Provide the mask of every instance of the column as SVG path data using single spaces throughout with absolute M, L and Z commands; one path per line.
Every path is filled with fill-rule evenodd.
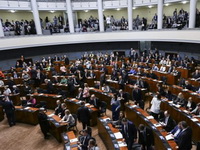
M 0 37 L 4 37 L 4 35 L 2 23 L 1 18 L 0 19 Z
M 190 0 L 190 5 L 189 20 L 189 28 L 195 28 L 196 20 L 196 14 L 197 0 Z
M 98 0 L 98 12 L 99 22 L 99 26 L 100 32 L 104 32 L 104 23 L 103 10 L 103 0 Z
M 133 0 L 128 0 L 128 22 L 130 32 L 132 29 L 133 31 Z
M 72 5 L 71 0 L 66 0 L 67 11 L 68 19 L 70 33 L 74 33 L 74 25 L 73 18 Z
M 162 29 L 163 27 L 163 2 L 164 4 L 163 0 L 158 0 L 157 13 L 158 17 L 157 22 L 157 29 Z
M 31 3 L 33 15 L 36 29 L 36 31 L 38 35 L 42 35 L 42 32 L 40 20 L 38 9 L 36 0 L 31 0 Z
M 66 25 L 67 17 L 67 15 L 65 11 L 63 13 L 64 24 Z

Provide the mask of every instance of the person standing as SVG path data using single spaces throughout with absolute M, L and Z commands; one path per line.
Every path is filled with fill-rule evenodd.
M 132 124 L 134 123 L 130 121 L 125 118 L 123 118 L 122 121 L 122 130 L 121 130 L 123 137 L 124 138 L 126 143 L 127 143 L 128 150 L 132 150 L 132 146 L 136 140 L 137 138 L 137 130 L 134 124 Z
M 10 98 L 9 97 L 5 97 L 3 98 L 4 102 L 1 104 L 3 104 L 3 108 L 5 112 L 8 122 L 10 126 L 11 127 L 16 124 L 15 121 L 15 108 L 12 101 L 8 99 Z
M 89 109 L 85 106 L 85 102 L 81 102 L 81 107 L 79 107 L 77 113 L 77 117 L 79 122 L 82 122 L 82 126 L 84 130 L 86 128 L 86 126 L 90 126 L 90 114 Z
M 119 119 L 120 110 L 121 104 L 119 100 L 118 101 L 117 96 L 118 95 L 114 94 L 113 93 L 111 101 L 112 113 L 112 117 L 113 121 L 115 121 Z
M 153 97 L 153 98 L 151 102 L 151 106 L 150 110 L 153 117 L 157 120 L 158 118 L 158 116 L 160 112 L 161 97 L 160 93 L 159 95 L 158 93 L 157 97 Z

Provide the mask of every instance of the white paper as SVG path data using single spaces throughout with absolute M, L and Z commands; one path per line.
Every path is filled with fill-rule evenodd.
M 154 119 L 154 117 L 152 116 L 147 116 L 146 118 L 150 120 L 150 119 Z
M 27 108 L 23 108 L 26 110 L 27 110 L 31 107 L 25 107 Z
M 72 140 L 71 138 L 70 143 L 77 142 L 79 140 L 76 138 L 73 139 Z
M 170 135 L 165 136 L 166 140 L 173 140 L 174 138 L 172 134 L 168 134 Z
M 125 142 L 119 141 L 118 142 L 119 147 L 126 147 L 127 145 Z
M 161 124 L 157 123 L 158 124 L 154 124 L 155 127 L 161 127 Z
M 90 90 L 94 89 L 94 87 L 89 87 Z
M 168 101 L 169 104 L 173 104 L 173 101 Z
M 131 108 L 136 108 L 138 106 L 136 105 L 132 105 Z
M 196 118 L 192 118 L 191 120 L 195 122 L 196 122 L 200 121 Z
M 110 120 L 112 119 L 108 118 L 104 118 L 103 120 L 105 121 Z
M 51 117 L 54 116 L 54 113 L 53 113 L 47 116 Z
M 86 102 L 85 106 L 89 106 L 91 104 L 87 103 Z
M 184 111 L 183 112 L 188 113 L 190 112 L 186 110 L 182 110 Z
M 178 104 L 173 106 L 176 106 L 174 107 L 180 108 L 182 106 Z
M 77 99 L 73 98 L 70 100 L 74 101 Z
M 115 133 L 114 134 L 117 140 L 118 139 L 122 139 L 123 137 L 121 133 L 119 132 Z

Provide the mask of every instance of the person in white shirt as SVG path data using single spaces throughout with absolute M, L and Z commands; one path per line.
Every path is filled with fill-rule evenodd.
M 3 80 L 0 80 L 0 87 L 4 86 L 4 84 Z
M 161 97 L 161 96 L 159 93 L 156 98 L 156 96 L 154 97 L 153 98 L 151 102 L 151 106 L 150 110 L 152 115 L 155 119 L 158 119 L 158 116 L 160 112 Z
M 5 96 L 9 96 L 11 94 L 11 90 L 6 86 L 5 85 L 3 95 Z
M 162 72 L 165 72 L 166 70 L 166 66 L 164 65 L 163 64 L 160 68 L 161 73 Z
M 100 150 L 96 144 L 96 141 L 94 139 L 90 139 L 88 143 L 88 150 Z

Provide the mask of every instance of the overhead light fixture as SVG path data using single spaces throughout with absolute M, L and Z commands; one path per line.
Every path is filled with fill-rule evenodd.
M 53 13 L 56 11 L 52 10 L 49 12 Z
M 85 12 L 88 12 L 88 10 L 85 10 Z
M 152 8 L 154 6 L 150 5 L 149 4 L 148 8 Z
M 122 9 L 118 8 L 115 10 L 119 11 Z
M 105 11 L 103 8 L 103 13 Z
M 188 3 L 188 1 L 182 1 L 182 4 L 184 4 Z
M 137 7 L 133 7 L 134 11 L 136 8 Z
M 163 5 L 168 6 L 169 6 L 169 3 L 167 3 Z
M 17 11 L 13 10 L 10 10 L 11 13 L 15 13 Z

